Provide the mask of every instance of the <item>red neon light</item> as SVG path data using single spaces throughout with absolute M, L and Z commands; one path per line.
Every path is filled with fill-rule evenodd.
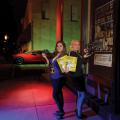
M 62 31 L 63 33 L 62 29 L 62 25 L 63 13 L 63 0 L 58 0 L 57 2 L 57 6 L 56 19 L 56 42 L 59 41 L 63 40 L 62 39 Z

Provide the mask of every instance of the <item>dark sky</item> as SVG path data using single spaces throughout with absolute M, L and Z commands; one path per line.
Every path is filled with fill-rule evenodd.
M 21 26 L 21 22 L 20 24 L 21 18 L 25 17 L 24 16 L 26 3 L 27 0 L 1 0 L 0 3 L 0 56 L 1 54 L 4 55 L 9 55 L 15 52 L 17 48 L 17 40 L 19 36 L 22 31 Z M 6 43 L 4 37 L 7 33 L 8 37 L 8 39 Z
M 0 7 L 0 34 L 8 33 L 9 34 L 13 37 L 19 36 L 17 35 L 20 34 L 21 29 L 20 26 L 20 19 L 24 16 L 24 12 L 26 3 L 26 0 L 1 0 Z

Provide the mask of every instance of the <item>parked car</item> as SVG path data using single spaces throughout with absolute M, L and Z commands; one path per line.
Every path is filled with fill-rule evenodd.
M 17 64 L 30 63 L 41 63 L 45 64 L 46 62 L 44 58 L 42 56 L 42 52 L 46 53 L 46 56 L 49 51 L 47 50 L 30 50 L 32 51 L 28 51 L 23 53 L 18 53 L 13 55 L 13 61 Z

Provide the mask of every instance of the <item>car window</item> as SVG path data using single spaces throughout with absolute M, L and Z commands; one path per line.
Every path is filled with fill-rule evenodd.
M 27 54 L 31 53 L 31 51 L 27 51 L 27 52 L 24 53 Z
M 42 54 L 42 51 L 39 51 L 36 53 L 41 54 Z
M 28 51 L 24 53 L 27 54 L 31 54 L 29 53 L 34 54 L 41 54 L 43 52 L 41 51 Z
M 36 52 L 32 52 L 32 54 L 39 54 Z

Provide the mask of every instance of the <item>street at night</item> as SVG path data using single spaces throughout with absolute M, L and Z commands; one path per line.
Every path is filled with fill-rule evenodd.
M 77 120 L 120 120 L 120 64 L 120 53 L 119 55 L 120 47 L 120 0 L 1 0 L 0 7 L 0 120 Z

